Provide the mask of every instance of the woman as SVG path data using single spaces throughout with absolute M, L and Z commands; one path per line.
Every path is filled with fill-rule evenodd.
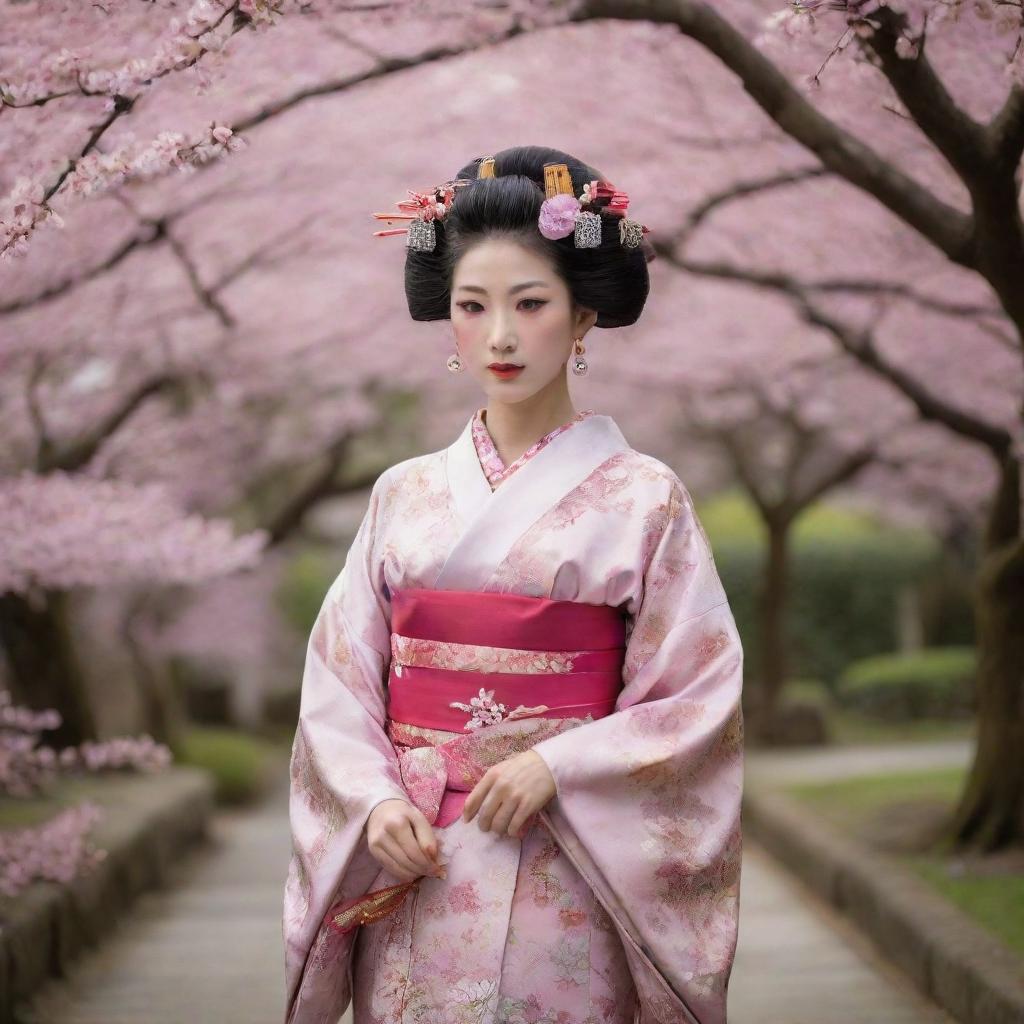
M 478 379 L 487 399 L 450 447 L 393 465 L 378 478 L 343 570 L 329 590 L 310 637 L 291 767 L 292 856 L 285 894 L 284 930 L 289 1024 L 334 1024 L 351 1000 L 356 1024 L 496 1022 L 673 1022 L 722 1024 L 736 940 L 741 855 L 742 649 L 709 544 L 686 488 L 668 465 L 631 448 L 611 417 L 572 406 L 565 367 L 585 373 L 583 338 L 591 328 L 635 323 L 647 298 L 649 245 L 625 214 L 628 199 L 592 168 L 555 149 L 518 147 L 472 163 L 434 194 L 409 201 L 405 288 L 414 320 L 451 319 L 456 348 L 448 367 Z

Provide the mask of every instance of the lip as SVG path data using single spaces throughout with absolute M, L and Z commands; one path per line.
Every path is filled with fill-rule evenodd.
M 524 366 L 513 364 L 492 363 L 487 367 L 491 372 L 500 378 L 504 378 L 509 379 L 516 376 L 523 370 Z

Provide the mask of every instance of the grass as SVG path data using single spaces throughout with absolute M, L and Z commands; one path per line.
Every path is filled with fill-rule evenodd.
M 951 877 L 945 867 L 927 858 L 906 858 L 908 865 L 953 903 L 995 934 L 1015 952 L 1024 958 L 1024 874 L 1004 874 L 989 876 L 973 876 Z
M 925 719 L 896 722 L 871 718 L 852 711 L 831 707 L 827 713 L 828 721 L 835 743 L 839 745 L 879 744 L 909 742 L 921 742 L 960 739 L 973 739 L 976 735 L 976 723 L 974 719 L 954 720 Z
M 842 832 L 861 838 L 888 812 L 890 819 L 899 816 L 901 808 L 930 806 L 951 811 L 966 779 L 966 769 L 957 767 L 926 771 L 865 776 L 822 783 L 801 783 L 785 785 L 785 791 Z M 960 860 L 937 853 L 905 853 L 889 851 L 890 855 L 908 868 L 1020 955 L 1024 957 L 1024 869 L 982 873 L 961 865 Z
M 793 783 L 786 786 L 786 791 L 799 799 L 828 821 L 848 831 L 859 832 L 868 824 L 869 820 L 889 804 L 907 801 L 939 801 L 952 804 L 959 793 L 965 777 L 965 769 L 957 767 L 926 771 L 863 776 L 820 783 Z

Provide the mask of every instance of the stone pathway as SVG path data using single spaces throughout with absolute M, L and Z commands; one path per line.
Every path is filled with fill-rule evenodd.
M 953 1024 L 953 1019 L 922 997 L 900 971 L 881 960 L 866 937 L 780 867 L 764 850 L 745 840 L 741 880 L 739 940 L 729 988 L 729 1024 Z
M 281 932 L 282 897 L 290 846 L 287 818 L 287 769 L 283 767 L 275 791 L 260 808 L 217 813 L 210 832 L 215 842 L 190 856 L 179 866 L 172 887 L 141 896 L 134 909 L 100 945 L 80 958 L 71 978 L 47 985 L 21 1019 L 27 1024 L 263 1024 L 282 1024 L 284 1010 L 283 954 Z
M 135 910 L 99 948 L 81 957 L 71 978 L 48 985 L 21 1017 L 23 1024 L 281 1024 L 283 1016 L 283 961 L 280 918 L 282 893 L 289 850 L 286 775 L 282 772 L 280 785 L 262 806 L 254 810 L 217 814 L 213 827 L 214 845 L 191 856 L 179 867 L 172 888 L 142 897 Z M 765 852 L 747 840 L 743 866 L 739 946 L 730 985 L 729 1024 L 952 1024 L 948 1017 L 922 999 L 900 972 L 881 961 L 858 931 L 777 866 Z M 747 770 L 782 775 L 880 769 L 891 764 L 921 764 L 967 756 L 967 748 L 932 744 L 930 752 L 888 749 L 751 754 Z M 347 1013 L 340 1024 L 352 1024 Z

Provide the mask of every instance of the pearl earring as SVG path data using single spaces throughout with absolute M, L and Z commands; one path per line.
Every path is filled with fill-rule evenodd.
M 460 372 L 463 368 L 463 364 L 457 352 L 449 356 L 447 363 L 448 370 L 453 373 Z
M 578 375 L 583 375 L 587 373 L 588 365 L 583 355 L 585 349 L 582 343 L 582 338 L 574 338 L 574 350 L 575 354 L 572 367 L 573 372 Z

